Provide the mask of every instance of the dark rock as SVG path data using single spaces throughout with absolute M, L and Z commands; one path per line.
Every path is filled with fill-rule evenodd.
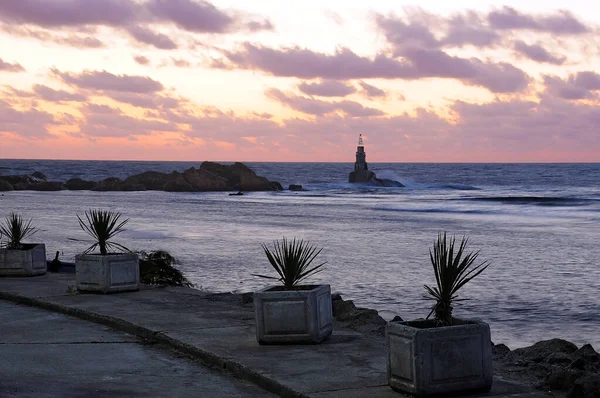
M 574 383 L 572 388 L 568 391 L 567 396 L 569 398 L 600 398 L 600 373 L 592 373 L 581 377 L 577 379 Z
M 333 293 L 331 296 L 332 302 L 335 301 L 342 300 L 342 298 L 341 294 L 337 293 Z
M 68 180 L 67 180 L 65 184 L 65 188 L 69 190 L 92 190 L 96 184 L 96 182 L 89 181 L 83 180 L 79 178 L 73 178 Z
M 14 186 L 13 188 L 12 184 L 5 180 L 1 179 L 1 176 L 0 178 L 0 191 L 10 191 L 14 190 Z
M 43 181 L 41 182 L 28 184 L 27 188 L 28 190 L 43 191 L 59 191 L 64 189 L 65 187 L 63 183 L 62 182 L 50 181 Z
M 493 345 L 492 349 L 492 353 L 495 358 L 502 358 L 506 356 L 510 351 L 510 348 L 504 344 L 496 344 L 498 345 Z
M 302 185 L 296 184 L 290 184 L 288 188 L 288 190 L 293 191 L 306 191 L 303 187 Z
M 276 191 L 282 191 L 283 189 L 282 185 L 279 182 L 275 181 L 270 181 L 270 184 L 271 190 Z
M 576 371 L 568 369 L 560 368 L 556 368 L 549 373 L 547 380 L 547 384 L 551 389 L 564 390 L 568 390 L 574 385 L 575 381 L 584 374 L 580 371 Z
M 92 188 L 93 191 L 119 191 L 122 181 L 118 178 L 114 177 L 110 177 L 98 182 L 97 185 Z
M 193 187 L 194 190 L 199 191 L 222 191 L 234 189 L 225 178 L 216 174 L 209 170 L 191 168 L 184 171 L 183 176 L 184 180 Z
M 384 333 L 385 325 L 387 325 L 387 321 L 380 316 L 376 310 L 363 308 L 355 308 L 355 309 L 337 316 L 336 319 L 345 327 L 356 330 L 363 333 L 374 332 L 378 334 Z
M 537 363 L 545 361 L 551 354 L 560 353 L 571 354 L 577 350 L 577 346 L 574 344 L 565 340 L 559 339 L 552 339 L 538 342 L 531 346 L 522 348 L 516 349 L 508 353 L 505 358 L 507 361 L 524 363 Z
M 546 358 L 546 362 L 550 364 L 554 364 L 563 365 L 569 364 L 573 362 L 573 359 L 567 354 L 563 352 L 557 352 L 551 354 Z
M 393 322 L 400 322 L 404 321 L 403 318 L 397 315 L 398 316 L 396 316 L 390 321 Z
M 389 179 L 385 179 L 385 178 L 382 179 L 375 177 L 371 180 L 376 186 L 387 187 L 403 187 L 405 186 L 401 183 L 397 181 Z
M 35 172 L 30 175 L 42 181 L 47 181 L 47 177 L 42 173 L 38 171 Z
M 356 309 L 356 307 L 353 302 L 354 301 L 348 300 L 335 300 L 337 301 L 332 301 L 332 306 L 333 316 L 336 318 L 341 317 L 355 309 Z
M 573 361 L 570 365 L 570 368 L 575 369 L 590 371 L 600 371 L 600 354 L 594 350 L 594 349 L 590 344 L 586 344 L 574 353 L 572 355 Z

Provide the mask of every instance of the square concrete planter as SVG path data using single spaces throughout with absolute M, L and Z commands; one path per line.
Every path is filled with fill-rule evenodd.
M 81 254 L 76 256 L 75 266 L 77 290 L 82 291 L 107 293 L 139 290 L 140 285 L 139 262 L 137 253 L 120 253 L 116 254 L 101 255 L 99 254 Z
M 315 286 L 299 286 L 300 290 L 287 291 L 280 287 L 270 287 L 254 293 L 254 303 L 256 322 L 256 333 L 257 341 L 261 344 L 312 343 L 318 343 L 329 337 L 333 330 L 332 315 L 331 292 L 329 285 L 317 285 Z
M 388 383 L 395 390 L 420 396 L 434 394 L 446 394 L 479 390 L 488 391 L 492 384 L 492 351 L 489 325 L 480 321 L 454 319 L 461 324 L 448 327 L 431 327 L 432 321 L 422 320 L 407 322 L 389 322 L 386 329 Z
M 24 244 L 25 249 L 0 249 L 0 276 L 31 276 L 42 275 L 46 273 L 47 267 L 45 244 Z

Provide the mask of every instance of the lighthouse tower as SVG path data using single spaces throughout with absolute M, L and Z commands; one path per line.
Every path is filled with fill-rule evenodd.
M 368 170 L 368 166 L 366 160 L 366 153 L 364 149 L 364 144 L 362 134 L 360 134 L 356 153 L 356 159 L 354 167 L 354 171 L 350 173 L 349 178 L 349 183 L 363 183 L 368 182 L 375 178 L 375 174 Z
M 366 160 L 366 154 L 364 150 L 364 145 L 362 137 L 362 134 L 359 134 L 358 146 L 357 147 L 355 166 L 354 170 L 356 171 L 363 170 L 368 170 L 368 168 Z

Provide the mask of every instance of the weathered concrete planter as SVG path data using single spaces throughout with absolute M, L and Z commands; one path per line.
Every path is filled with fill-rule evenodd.
M 45 244 L 25 244 L 25 250 L 15 249 L 0 249 L 0 276 L 31 276 L 42 275 L 46 273 L 47 268 Z
M 95 254 L 82 254 L 76 256 L 76 283 L 78 291 L 86 291 L 107 293 L 139 290 L 140 285 L 139 264 L 138 254 L 134 253 L 122 253 L 105 255 Z
M 447 327 L 426 328 L 430 321 L 423 320 L 408 322 L 389 322 L 386 329 L 388 383 L 395 390 L 418 395 L 441 394 L 479 390 L 486 391 L 490 389 L 492 384 L 492 351 L 489 325 L 480 321 L 454 319 L 464 324 Z
M 315 286 L 304 286 L 305 290 L 284 291 L 279 287 L 270 287 L 254 293 L 254 303 L 256 322 L 256 333 L 257 341 L 262 344 L 309 343 L 318 343 L 329 337 L 333 330 L 332 315 L 331 292 L 329 285 L 317 285 Z

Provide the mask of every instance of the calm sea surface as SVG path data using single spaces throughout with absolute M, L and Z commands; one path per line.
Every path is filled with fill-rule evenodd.
M 308 192 L 262 192 L 230 197 L 225 193 L 112 192 L 65 191 L 57 192 L 12 191 L 0 196 L 0 215 L 2 219 L 13 210 L 33 219 L 40 229 L 34 240 L 46 243 L 49 257 L 59 249 L 67 262 L 88 246 L 86 235 L 79 229 L 76 216 L 91 208 L 111 208 L 131 219 L 119 242 L 134 250 L 166 249 L 178 258 L 185 273 L 199 287 L 215 291 L 248 292 L 263 286 L 266 281 L 251 274 L 272 272 L 260 245 L 284 236 L 305 238 L 324 248 L 320 257 L 329 264 L 312 281 L 331 283 L 333 291 L 363 307 L 376 308 L 388 320 L 396 314 L 408 319 L 426 316 L 431 302 L 423 300 L 423 284 L 435 284 L 428 252 L 438 232 L 445 231 L 460 236 L 469 235 L 472 250 L 481 250 L 480 258 L 493 264 L 461 292 L 461 296 L 471 300 L 455 306 L 455 316 L 482 318 L 491 324 L 493 341 L 515 348 L 557 336 L 579 344 L 590 343 L 600 350 L 600 164 L 369 164 L 379 177 L 395 179 L 405 184 L 406 188 L 378 188 L 348 184 L 346 178 L 353 167 L 352 163 L 248 163 L 258 174 L 286 185 L 302 184 Z M 0 160 L 0 175 L 42 172 L 50 179 L 64 181 L 73 177 L 96 180 L 111 176 L 122 177 L 150 170 L 169 172 L 200 165 L 192 162 L 135 162 Z

